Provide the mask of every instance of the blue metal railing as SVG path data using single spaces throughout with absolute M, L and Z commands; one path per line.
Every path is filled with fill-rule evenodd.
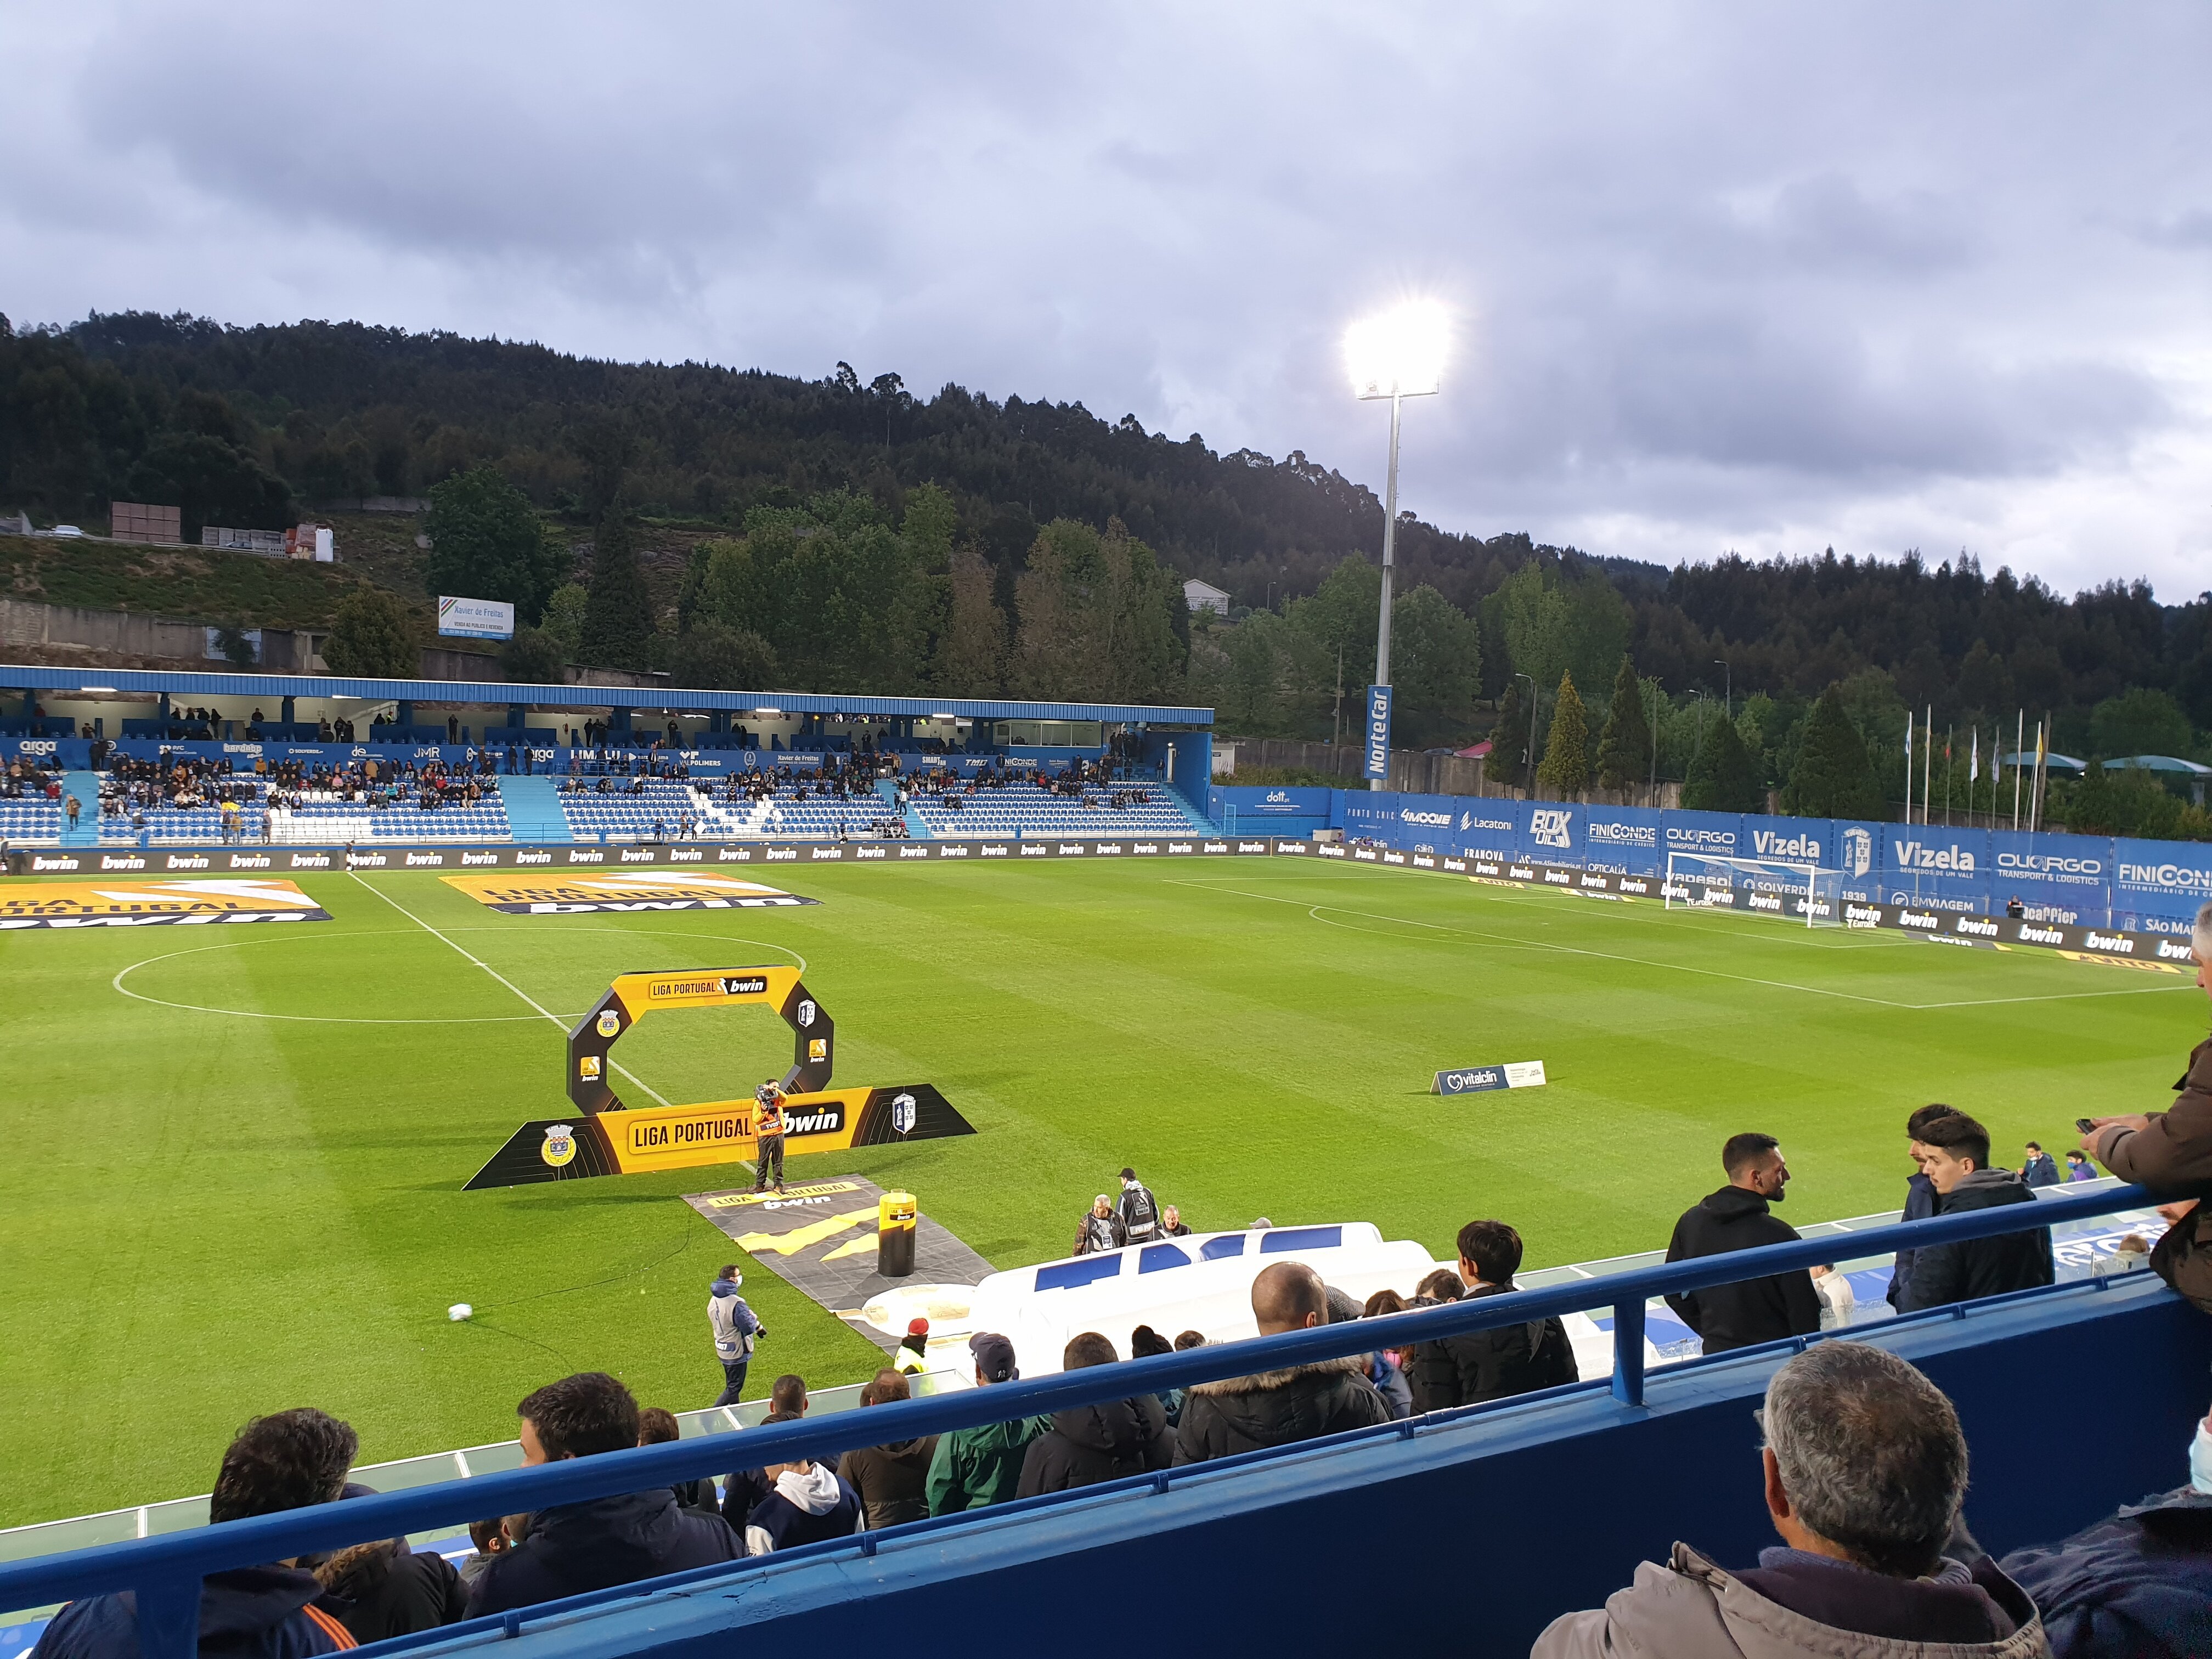
M 2062 1196 L 1638 1269 L 1604 1277 L 1164 1355 L 745 1431 L 741 1442 L 719 1436 L 636 1449 L 212 1525 L 204 1528 L 0 1565 L 0 1610 L 30 1607 L 126 1589 L 135 1591 L 143 1659 L 195 1659 L 201 1578 L 211 1573 L 506 1514 L 529 1511 L 781 1462 L 1474 1332 L 1610 1305 L 1614 1323 L 1613 1398 L 1633 1408 L 1644 1401 L 1644 1330 L 1646 1300 L 1837 1261 L 2003 1235 L 2136 1208 L 2155 1201 L 2142 1187 L 2124 1186 L 2092 1194 Z

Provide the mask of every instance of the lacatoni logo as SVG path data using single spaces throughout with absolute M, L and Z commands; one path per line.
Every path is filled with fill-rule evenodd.
M 1401 809 L 1398 816 L 1401 822 L 1409 824 L 1449 828 L 1453 821 L 1449 812 L 1419 811 L 1409 808 Z
M 1764 858 L 1782 860 L 1817 860 L 1822 856 L 1823 849 L 1817 838 L 1801 833 L 1787 836 L 1770 831 L 1754 831 L 1753 837 L 1754 856 Z
M 1471 811 L 1462 812 L 1458 827 L 1462 833 L 1475 829 L 1509 832 L 1514 828 L 1510 822 L 1479 817 Z
M 1855 877 L 1864 877 L 1870 872 L 1874 860 L 1874 839 L 1871 832 L 1863 828 L 1852 827 L 1845 830 L 1841 839 L 1843 863 L 1847 872 Z
M 1973 854 L 1954 843 L 1942 846 L 1914 841 L 1901 841 L 1894 843 L 1899 868 L 1905 870 L 1971 873 L 1978 867 Z
M 1531 817 L 1531 838 L 1536 845 L 1561 848 L 1571 848 L 1571 828 L 1572 814 L 1570 810 L 1539 809 L 1533 812 Z

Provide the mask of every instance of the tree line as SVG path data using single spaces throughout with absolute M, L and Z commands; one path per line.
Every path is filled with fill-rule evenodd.
M 94 519 L 110 497 L 174 501 L 187 522 L 275 526 L 313 502 L 380 494 L 447 498 L 461 479 L 495 477 L 528 511 L 510 516 L 517 594 L 550 648 L 726 675 L 772 662 L 778 676 L 887 690 L 963 680 L 1083 696 L 1087 686 L 1133 685 L 1215 705 L 1231 732 L 1314 738 L 1339 733 L 1372 672 L 1382 508 L 1373 492 L 1303 453 L 1221 453 L 1068 404 L 991 398 L 953 384 L 919 397 L 890 372 L 866 379 L 844 363 L 817 380 L 704 364 L 605 363 L 526 344 L 324 322 L 246 328 L 129 312 L 19 333 L 0 319 L 0 508 Z M 2069 754 L 2197 753 L 2212 717 L 2212 598 L 2162 605 L 2144 584 L 2112 582 L 2069 598 L 1971 557 L 1719 559 L 1669 569 L 1508 535 L 1454 535 L 1401 514 L 1393 665 L 1404 741 L 1454 744 L 1507 725 L 1516 697 L 1540 729 L 1571 674 L 1593 735 L 1603 728 L 1621 655 L 1648 685 L 1659 776 L 1685 780 L 1721 702 L 1762 788 L 1789 781 L 1814 703 L 1834 686 L 1892 799 L 1902 793 L 1904 711 L 1964 735 L 2049 714 L 2054 745 Z M 659 617 L 627 583 L 625 545 L 659 525 L 712 532 L 718 549 L 687 576 L 677 614 Z M 595 551 L 573 571 L 528 541 L 525 515 L 572 526 Z M 1170 591 L 1194 575 L 1230 592 L 1228 617 L 1189 618 Z M 435 509 L 449 540 L 465 503 Z M 813 623 L 865 645 L 809 637 Z

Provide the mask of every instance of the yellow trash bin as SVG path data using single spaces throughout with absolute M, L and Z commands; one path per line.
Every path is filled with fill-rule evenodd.
M 914 1272 L 918 1210 L 914 1194 L 902 1191 L 884 1192 L 879 1202 L 878 1272 L 887 1277 L 909 1276 Z

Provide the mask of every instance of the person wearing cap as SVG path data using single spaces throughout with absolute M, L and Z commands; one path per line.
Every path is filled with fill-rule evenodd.
M 786 1124 L 784 1109 L 786 1097 L 776 1079 L 768 1079 L 756 1090 L 756 1194 L 768 1188 L 772 1164 L 774 1189 L 779 1195 L 784 1194 L 783 1166 Z
M 1115 1212 L 1123 1244 L 1151 1243 L 1159 1236 L 1159 1210 L 1152 1194 L 1139 1181 L 1133 1168 L 1125 1166 L 1121 1172 L 1121 1191 Z
M 1039 1416 L 953 1431 L 940 1437 L 932 1460 L 927 1486 L 930 1516 L 957 1513 L 1011 1499 L 1017 1495 L 1029 1444 L 1051 1430 L 1052 1419 Z M 1000 1334 L 982 1332 L 969 1337 L 976 1386 L 988 1387 L 1019 1379 L 1012 1341 Z
M 907 1332 L 897 1348 L 893 1369 L 903 1375 L 917 1375 L 927 1370 L 926 1350 L 930 1322 L 925 1317 L 916 1316 L 909 1322 Z

